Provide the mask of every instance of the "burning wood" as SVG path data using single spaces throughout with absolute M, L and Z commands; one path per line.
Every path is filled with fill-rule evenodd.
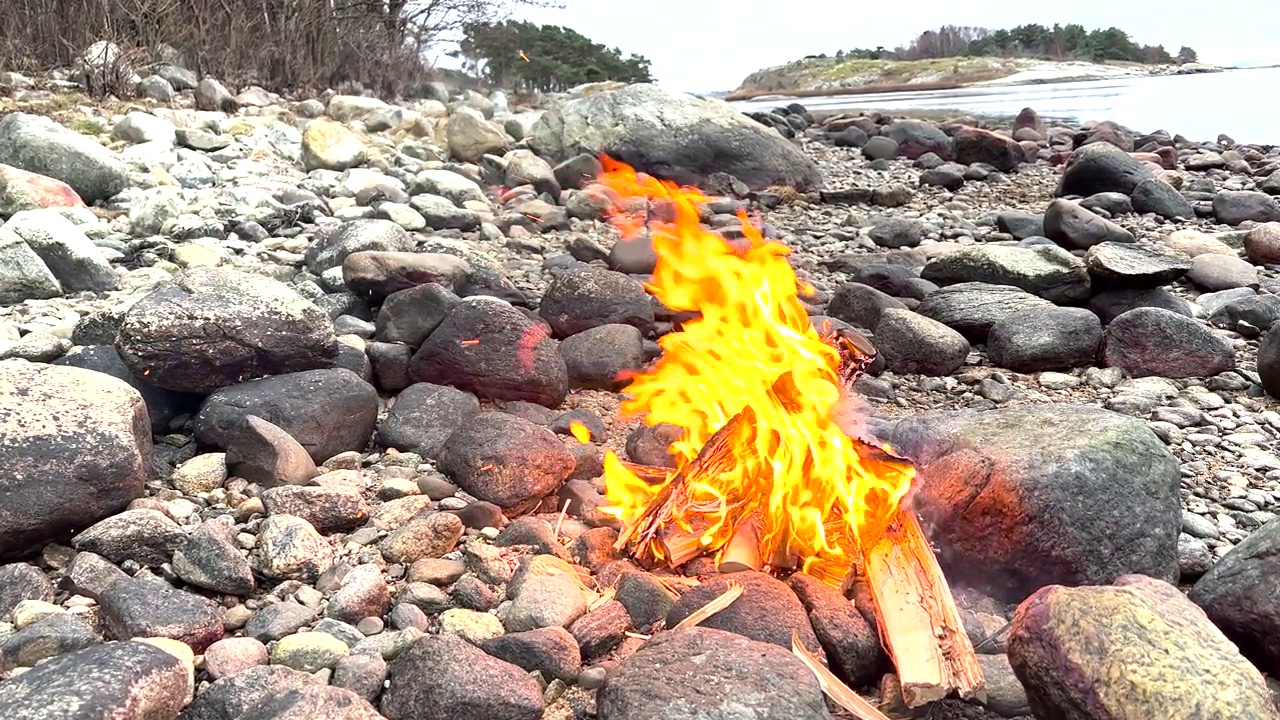
M 843 422 L 855 380 L 875 358 L 875 348 L 855 333 L 818 334 L 799 298 L 801 289 L 782 246 L 767 240 L 742 216 L 744 238 L 731 243 L 700 227 L 698 205 L 706 200 L 699 192 L 666 185 L 607 160 L 601 182 L 622 198 L 646 197 L 668 205 L 670 221 L 648 222 L 658 260 L 649 289 L 673 312 L 698 312 L 676 332 L 661 337 L 662 356 L 653 368 L 632 377 L 623 411 L 644 414 L 646 423 L 679 425 L 685 433 L 671 446 L 677 469 L 665 470 L 625 464 L 609 452 L 605 458 L 606 495 L 623 525 L 616 543 L 648 567 L 678 567 L 702 555 L 716 555 L 719 571 L 765 570 L 779 574 L 802 570 L 836 587 L 854 577 L 866 578 L 875 600 L 881 635 L 898 668 L 906 700 L 913 707 L 956 693 L 968 699 L 984 692 L 981 672 L 940 568 L 912 513 L 902 506 L 915 474 L 913 464 L 859 429 Z M 635 217 L 614 218 L 625 232 L 644 227 Z

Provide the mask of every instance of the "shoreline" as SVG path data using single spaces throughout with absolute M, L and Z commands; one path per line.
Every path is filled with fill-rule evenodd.
M 727 102 L 740 102 L 760 100 L 892 94 L 990 87 L 1004 88 L 1037 85 L 1074 83 L 1089 81 L 1196 74 L 1214 74 L 1231 71 L 1261 69 L 1266 67 L 1235 67 L 1201 66 L 1206 69 L 1189 72 L 1156 72 L 1142 73 L 1120 72 L 1121 68 L 1115 67 L 1116 72 L 1103 73 L 1091 75 L 1069 75 L 1036 77 L 1009 81 L 1026 72 L 1020 72 L 998 79 L 967 82 L 943 81 L 912 83 L 874 83 L 847 87 L 798 89 L 784 92 L 772 91 L 733 91 L 721 97 Z M 1112 66 L 1095 65 L 1100 68 L 1107 68 Z

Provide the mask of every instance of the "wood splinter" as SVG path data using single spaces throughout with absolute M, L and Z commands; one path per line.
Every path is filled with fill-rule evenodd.
M 954 692 L 962 698 L 985 701 L 986 694 L 983 674 L 944 575 L 915 515 L 907 509 L 899 509 L 882 536 L 863 549 L 864 569 L 875 604 L 881 636 L 896 667 L 906 705 L 914 708 L 942 699 Z

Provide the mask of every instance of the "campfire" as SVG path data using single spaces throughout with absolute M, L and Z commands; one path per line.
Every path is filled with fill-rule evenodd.
M 813 290 L 799 281 L 788 260 L 789 248 L 768 239 L 740 212 L 742 238 L 731 241 L 700 226 L 701 207 L 710 201 L 701 192 L 657 180 L 606 157 L 598 182 L 614 195 L 611 221 L 627 240 L 649 232 L 658 261 L 648 288 L 668 309 L 695 316 L 659 340 L 663 355 L 649 370 L 632 375 L 622 410 L 649 425 L 670 424 L 684 431 L 670 447 L 675 469 L 640 466 L 606 454 L 605 479 L 609 510 L 623 525 L 616 544 L 647 567 L 674 569 L 701 555 L 714 557 L 721 572 L 760 570 L 780 575 L 801 571 L 846 591 L 854 582 L 866 581 L 875 601 L 881 636 L 895 662 L 907 703 L 916 707 L 955 692 L 966 698 L 982 694 L 982 676 L 949 589 L 917 519 L 904 503 L 916 473 L 911 462 L 865 432 L 851 386 L 876 353 L 863 339 L 816 331 L 800 298 Z

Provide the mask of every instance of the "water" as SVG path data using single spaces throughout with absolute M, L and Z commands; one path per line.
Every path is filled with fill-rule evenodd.
M 918 110 L 947 109 L 980 116 L 1015 116 L 1023 107 L 1032 107 L 1044 117 L 1069 121 L 1111 120 L 1143 133 L 1162 129 L 1198 141 L 1214 140 L 1222 132 L 1243 143 L 1280 145 L 1280 98 L 1273 89 L 1280 86 L 1280 68 L 1261 68 L 1192 75 L 1161 76 L 994 87 L 974 87 L 959 89 L 852 96 L 828 96 L 798 99 L 806 108 L 829 110 Z M 780 100 L 741 101 L 733 104 L 744 111 L 777 107 Z

